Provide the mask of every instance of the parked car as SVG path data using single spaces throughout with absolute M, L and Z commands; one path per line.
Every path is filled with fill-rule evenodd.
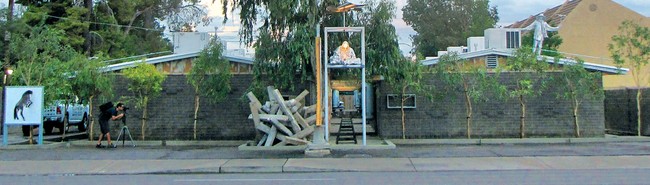
M 70 102 L 68 106 L 67 111 L 66 109 L 64 100 L 59 100 L 55 101 L 52 105 L 45 107 L 43 114 L 43 121 L 44 133 L 51 134 L 54 128 L 58 128 L 61 133 L 63 129 L 67 129 L 71 126 L 76 126 L 79 132 L 85 132 L 88 124 L 89 106 L 84 102 L 77 98 Z M 68 119 L 68 127 L 64 128 L 64 123 L 65 119 Z

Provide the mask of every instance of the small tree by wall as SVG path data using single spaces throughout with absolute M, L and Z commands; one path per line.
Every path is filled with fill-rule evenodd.
M 149 100 L 158 96 L 159 96 L 162 90 L 162 84 L 166 77 L 164 73 L 157 70 L 154 65 L 148 64 L 143 60 L 142 62 L 138 63 L 136 67 L 126 69 L 122 72 L 125 77 L 130 80 L 128 86 L 128 90 L 134 93 L 134 100 L 136 108 L 141 108 L 143 112 L 142 113 L 141 123 L 142 128 L 141 132 L 141 139 L 145 141 L 145 132 L 147 117 L 147 111 Z
M 90 122 L 88 131 L 89 139 L 92 141 L 94 137 L 94 124 L 95 120 L 93 115 L 94 107 L 94 103 L 93 101 L 94 97 L 102 95 L 107 96 L 112 95 L 112 75 L 99 71 L 107 65 L 103 62 L 103 57 L 100 56 L 95 59 L 87 59 L 85 56 L 81 55 L 71 64 L 72 68 L 77 70 L 74 73 L 75 78 L 71 81 L 72 85 L 73 93 L 81 98 L 87 100 L 89 107 L 88 117 Z
M 402 137 L 404 139 L 406 139 L 406 135 L 405 110 L 404 111 L 405 103 L 409 97 L 404 95 L 408 92 L 419 94 L 423 94 L 431 99 L 430 95 L 433 91 L 431 85 L 423 81 L 423 73 L 425 73 L 426 68 L 418 62 L 412 62 L 407 59 L 403 58 L 401 61 L 397 62 L 395 66 L 389 68 L 387 73 L 386 80 L 389 85 L 396 91 L 400 93 L 401 111 Z
M 635 83 L 637 87 L 637 94 L 636 98 L 637 102 L 637 135 L 641 137 L 642 121 L 642 108 L 641 110 L 642 91 L 641 87 L 648 85 L 649 81 L 648 76 L 649 74 L 643 72 L 642 70 L 647 69 L 647 65 L 650 59 L 650 28 L 641 26 L 637 23 L 626 19 L 619 27 L 620 34 L 612 37 L 612 42 L 608 45 L 610 52 L 615 64 L 619 67 L 624 66 L 630 68 Z
M 436 76 L 443 81 L 442 82 L 451 87 L 449 94 L 454 94 L 459 90 L 463 92 L 465 103 L 466 112 L 467 138 L 471 139 L 473 108 L 473 103 L 484 102 L 488 100 L 488 93 L 493 91 L 496 98 L 505 91 L 505 87 L 498 84 L 498 73 L 492 76 L 488 75 L 486 67 L 472 64 L 468 64 L 467 60 L 460 59 L 456 53 L 440 56 L 439 62 L 436 65 Z M 462 89 L 456 89 L 459 85 Z
M 602 76 L 599 72 L 589 72 L 584 67 L 584 61 L 578 60 L 578 64 L 568 65 L 564 65 L 563 70 L 558 78 L 555 78 L 555 83 L 560 90 L 556 92 L 559 98 L 571 101 L 571 104 L 574 128 L 574 137 L 581 137 L 579 118 L 579 111 L 583 102 L 586 100 L 602 100 L 604 96 L 602 85 L 598 83 Z
M 543 73 L 549 66 L 543 61 L 538 61 L 536 56 L 529 47 L 522 47 L 515 52 L 514 56 L 508 58 L 505 67 L 507 71 L 514 74 L 515 78 L 515 85 L 507 87 L 507 92 L 510 97 L 517 98 L 521 108 L 520 125 L 520 138 L 525 138 L 526 118 L 526 99 L 540 95 L 545 83 L 543 82 L 544 78 L 535 78 L 532 76 L 538 76 L 543 75 Z M 541 83 L 538 79 L 542 79 Z
M 203 50 L 198 58 L 193 62 L 193 66 L 188 75 L 187 81 L 194 87 L 195 92 L 194 113 L 193 138 L 197 140 L 197 124 L 200 101 L 200 96 L 205 96 L 210 102 L 215 103 L 222 101 L 227 95 L 231 88 L 230 83 L 231 74 L 230 73 L 230 62 L 222 57 L 222 43 L 216 38 L 209 43 L 208 47 Z

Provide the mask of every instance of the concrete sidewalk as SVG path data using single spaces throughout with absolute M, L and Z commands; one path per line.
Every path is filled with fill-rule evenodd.
M 0 161 L 0 175 L 116 175 L 139 174 L 175 174 L 198 173 L 288 173 L 325 172 L 406 172 L 447 171 L 483 171 L 506 170 L 562 170 L 585 169 L 650 169 L 650 156 L 553 156 L 551 157 L 483 157 L 461 158 L 299 158 L 277 159 L 224 159 L 202 160 L 69 160 L 35 161 Z

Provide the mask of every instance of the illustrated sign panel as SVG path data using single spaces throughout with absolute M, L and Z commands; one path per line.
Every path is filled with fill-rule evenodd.
M 43 101 L 43 87 L 7 87 L 6 92 L 7 97 L 4 105 L 5 109 L 4 115 L 5 119 L 5 124 L 10 125 L 33 125 L 42 123 L 42 119 Z

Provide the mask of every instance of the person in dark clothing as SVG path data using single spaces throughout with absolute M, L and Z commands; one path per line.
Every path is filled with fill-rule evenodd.
M 123 111 L 124 107 L 123 103 L 118 103 L 115 107 L 111 107 L 106 111 L 101 113 L 99 117 L 99 121 L 101 132 L 99 136 L 98 141 L 96 147 L 99 148 L 103 148 L 102 144 L 101 146 L 101 141 L 104 135 L 106 135 L 106 139 L 108 143 L 108 147 L 116 148 L 115 147 L 111 142 L 110 132 L 109 121 L 114 121 L 122 119 L 124 117 L 124 113 L 122 113 L 118 114 L 119 111 Z

